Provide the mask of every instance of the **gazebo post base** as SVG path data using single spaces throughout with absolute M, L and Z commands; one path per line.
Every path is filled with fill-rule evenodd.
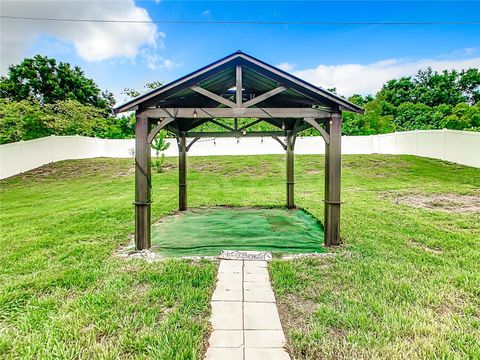
M 287 204 L 287 208 L 291 209 L 295 207 L 294 198 L 294 160 L 293 139 L 294 135 L 293 135 L 291 130 L 288 130 L 286 140 L 286 186 Z
M 325 202 L 324 207 L 325 211 L 324 216 L 324 240 L 325 246 L 340 245 L 340 200 L 341 160 L 341 125 L 342 121 L 341 112 L 332 113 L 327 125 L 327 130 L 329 134 L 329 143 L 325 143 Z
M 136 116 L 135 134 L 136 138 L 135 147 L 135 233 L 135 246 L 136 250 L 142 250 L 150 248 L 151 244 L 151 216 L 150 212 L 151 194 L 150 184 L 151 166 L 151 152 L 148 140 L 149 128 L 150 128 L 148 118 L 137 111 Z
M 187 189 L 186 168 L 186 161 L 187 163 L 186 156 L 187 151 L 186 140 L 186 132 L 181 132 L 179 139 L 178 145 L 179 151 L 179 211 L 183 211 L 187 210 Z

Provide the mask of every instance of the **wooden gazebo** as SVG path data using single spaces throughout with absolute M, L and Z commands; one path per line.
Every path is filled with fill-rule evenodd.
M 150 144 L 161 129 L 165 129 L 176 135 L 179 149 L 179 211 L 187 210 L 186 155 L 191 146 L 201 137 L 274 137 L 286 150 L 286 204 L 288 208 L 294 208 L 294 148 L 297 134 L 312 127 L 318 130 L 325 142 L 325 186 L 324 239 L 326 247 L 340 243 L 340 188 L 342 111 L 363 113 L 363 109 L 328 91 L 310 84 L 290 74 L 242 52 L 238 51 L 181 78 L 138 97 L 116 108 L 115 112 L 136 111 L 135 140 L 135 243 L 137 250 L 148 249 L 151 244 L 151 195 Z M 207 122 L 212 122 L 226 130 L 221 132 L 199 132 L 194 129 Z M 236 120 L 231 127 L 217 120 L 221 118 L 253 118 L 247 125 L 239 127 Z M 249 131 L 250 127 L 264 120 L 278 130 L 272 131 Z M 193 139 L 187 145 L 187 138 Z M 285 137 L 284 143 L 280 138 Z

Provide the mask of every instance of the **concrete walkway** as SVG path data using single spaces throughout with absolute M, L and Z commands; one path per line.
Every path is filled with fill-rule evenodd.
M 212 315 L 210 320 L 213 330 L 209 340 L 209 346 L 205 360 L 291 360 L 288 354 L 284 349 L 285 339 L 275 301 L 275 297 L 270 284 L 266 261 L 252 261 L 222 260 L 219 267 L 217 285 L 211 300 Z

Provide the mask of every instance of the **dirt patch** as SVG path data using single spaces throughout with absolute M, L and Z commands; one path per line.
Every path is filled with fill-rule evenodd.
M 115 160 L 100 158 L 92 159 L 67 160 L 43 165 L 39 167 L 25 172 L 19 175 L 22 180 L 33 179 L 37 181 L 48 180 L 65 180 L 78 178 L 86 176 L 100 176 L 105 175 L 115 177 L 132 176 L 134 173 L 134 165 L 130 159 L 115 159 Z
M 418 208 L 437 210 L 454 213 L 476 213 L 480 212 L 480 196 L 476 195 L 443 194 L 430 194 L 426 195 L 414 194 L 410 194 L 406 195 L 399 195 L 395 197 L 395 203 L 407 205 Z
M 407 243 L 411 246 L 414 247 L 419 248 L 424 251 L 427 252 L 435 254 L 442 254 L 443 252 L 444 251 L 440 248 L 436 247 L 433 248 L 426 245 L 420 242 L 419 242 L 412 239 Z
M 277 301 L 277 305 L 282 323 L 284 329 L 294 329 L 303 332 L 308 332 L 308 323 L 304 319 L 310 319 L 317 308 L 318 305 L 312 300 L 301 297 L 296 294 L 287 294 L 282 297 L 281 301 Z

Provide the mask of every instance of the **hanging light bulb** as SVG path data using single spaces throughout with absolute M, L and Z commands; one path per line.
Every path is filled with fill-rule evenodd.
M 263 137 L 261 137 L 261 144 L 263 144 Z
M 217 139 L 213 138 L 214 144 L 215 147 L 216 145 L 216 140 Z
M 239 144 L 240 140 L 238 136 L 237 139 L 237 144 Z
M 242 133 L 244 135 L 246 135 L 246 130 L 243 130 Z
M 197 112 L 195 107 L 193 114 L 193 117 L 196 118 L 197 116 Z
M 282 130 L 285 130 L 285 123 L 282 123 Z

